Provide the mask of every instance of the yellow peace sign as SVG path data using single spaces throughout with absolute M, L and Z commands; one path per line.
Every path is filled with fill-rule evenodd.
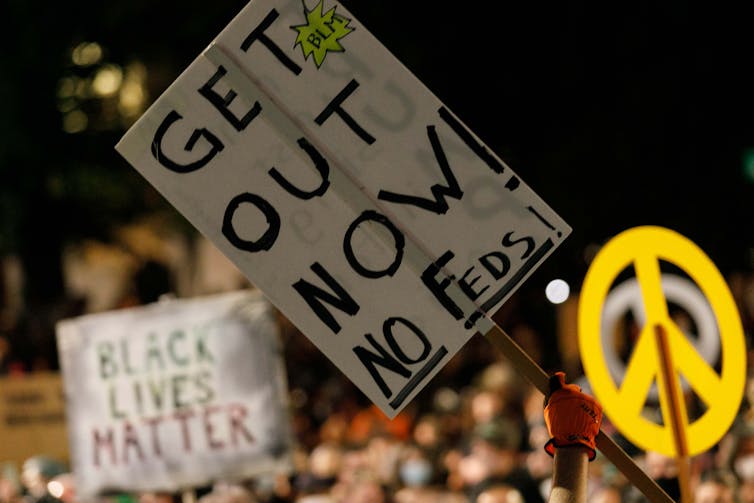
M 704 414 L 687 427 L 688 456 L 707 451 L 724 435 L 736 416 L 743 396 L 746 376 L 745 346 L 741 321 L 734 301 L 725 281 L 711 260 L 692 242 L 679 234 L 661 227 L 645 226 L 627 230 L 615 237 L 602 248 L 591 264 L 584 281 L 580 297 L 578 317 L 579 347 L 584 370 L 594 393 L 610 419 L 626 438 L 641 448 L 672 456 L 677 455 L 670 425 L 670 412 L 667 396 L 659 378 L 660 361 L 652 327 L 659 324 L 665 328 L 676 372 L 682 374 L 707 408 Z M 639 282 L 647 319 L 634 348 L 620 388 L 616 387 L 606 363 L 600 335 L 602 306 L 616 277 L 632 264 Z M 722 369 L 720 375 L 710 367 L 671 319 L 661 285 L 660 260 L 672 263 L 684 270 L 699 287 L 709 302 L 716 317 L 721 340 Z M 641 414 L 649 390 L 656 377 L 659 385 L 664 426 L 645 418 Z M 683 410 L 683 421 L 689 422 Z

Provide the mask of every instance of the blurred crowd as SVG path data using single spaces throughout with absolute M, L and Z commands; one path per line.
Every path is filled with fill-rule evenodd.
M 292 471 L 233 481 L 220 481 L 187 494 L 162 493 L 120 494 L 101 497 L 103 503 L 446 503 L 546 502 L 553 462 L 543 448 L 548 436 L 542 417 L 543 395 L 523 381 L 505 359 L 483 365 L 469 384 L 458 391 L 442 384 L 391 422 L 377 409 L 347 391 L 350 385 L 333 373 L 316 392 L 316 408 L 302 407 L 302 390 L 292 389 L 293 425 L 297 440 Z M 715 448 L 691 460 L 694 502 L 754 502 L 754 412 L 750 406 L 752 396 L 748 396 L 734 426 Z M 8 464 L 0 479 L 0 501 L 10 503 L 76 503 L 75 480 L 64 464 L 42 455 L 27 459 L 17 475 Z M 602 503 L 646 501 L 601 453 L 589 466 L 589 501 Z M 605 419 L 602 430 L 613 436 L 647 473 L 677 501 L 680 494 L 675 460 L 653 452 L 639 451 L 618 434 Z
M 543 395 L 519 375 L 509 361 L 481 336 L 475 336 L 393 421 L 376 408 L 283 316 L 279 317 L 288 376 L 291 429 L 295 439 L 291 471 L 256 476 L 246 480 L 224 480 L 183 493 L 114 494 L 100 497 L 103 503 L 446 503 L 546 502 L 549 493 L 553 459 L 542 449 L 549 436 L 543 420 Z M 695 502 L 754 502 L 754 377 L 752 373 L 738 416 L 730 429 L 712 449 L 691 459 L 691 486 Z M 0 503 L 77 502 L 75 480 L 68 466 L 41 453 L 25 461 L 19 470 L 8 462 L 0 475 Z M 520 294 L 510 302 L 497 321 L 508 329 L 514 339 L 548 372 L 565 369 L 569 379 L 591 392 L 581 369 L 557 356 L 556 341 L 532 320 L 516 315 L 525 299 Z M 589 502 L 645 502 L 644 497 L 601 453 L 589 466 Z M 601 429 L 617 441 L 642 469 L 676 500 L 680 497 L 676 459 L 635 447 L 612 426 L 607 414 Z M 728 278 L 744 324 L 749 360 L 754 356 L 754 274 Z M 691 391 L 686 394 L 688 412 L 699 415 L 705 407 Z M 659 404 L 647 402 L 647 414 L 659 413 Z M 636 327 L 627 326 L 627 334 L 636 333 Z

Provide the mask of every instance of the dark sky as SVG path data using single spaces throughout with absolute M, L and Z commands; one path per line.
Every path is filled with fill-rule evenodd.
M 602 243 L 619 232 L 638 225 L 661 225 L 682 233 L 705 250 L 723 272 L 751 268 L 754 245 L 754 183 L 743 177 L 741 154 L 754 144 L 754 94 L 751 90 L 752 43 L 750 26 L 754 9 L 746 3 L 634 2 L 478 2 L 446 3 L 350 0 L 342 3 L 413 72 L 575 229 L 538 274 L 544 279 L 565 272 L 580 281 L 583 248 L 590 243 Z M 52 234 L 24 232 L 45 225 L 52 232 L 77 219 L 99 214 L 90 207 L 63 210 L 44 198 L 51 172 L 65 177 L 77 165 L 98 166 L 113 173 L 131 169 L 112 149 L 124 131 L 73 136 L 60 133 L 60 116 L 55 104 L 55 88 L 71 48 L 81 41 L 97 41 L 107 48 L 110 61 L 124 63 L 134 56 L 145 61 L 152 76 L 154 98 L 185 68 L 247 2 L 235 0 L 93 2 L 41 6 L 19 0 L 8 2 L 10 25 L 4 32 L 6 50 L 0 61 L 0 91 L 5 107 L 0 119 L 0 182 L 4 230 L 15 226 L 16 235 L 37 239 L 30 248 L 41 250 Z M 38 215 L 24 220 L 23 210 Z
M 547 4 L 535 2 L 476 2 L 438 10 L 415 6 L 407 12 L 394 2 L 349 2 L 345 5 L 376 35 L 573 227 L 573 234 L 551 259 L 553 269 L 578 259 L 586 243 L 602 243 L 618 232 L 640 225 L 661 225 L 681 233 L 699 245 L 724 272 L 752 267 L 751 250 L 754 244 L 754 182 L 744 180 L 741 158 L 744 149 L 754 147 L 754 97 L 749 76 L 754 45 L 749 27 L 754 9 L 740 5 L 694 4 L 682 1 L 605 3 L 576 1 Z

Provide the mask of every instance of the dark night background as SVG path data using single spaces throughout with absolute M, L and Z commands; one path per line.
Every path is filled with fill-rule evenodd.
M 693 3 L 684 1 L 603 3 L 593 2 L 486 2 L 440 3 L 349 0 L 343 4 L 575 229 L 571 236 L 530 279 L 534 287 L 559 275 L 579 284 L 587 267 L 583 252 L 590 243 L 603 243 L 617 233 L 640 224 L 662 225 L 679 232 L 698 244 L 725 274 L 754 269 L 754 180 L 746 177 L 742 157 L 754 144 L 754 100 L 749 76 L 752 63 L 751 3 Z M 124 65 L 135 57 L 147 66 L 150 101 L 156 98 L 243 7 L 246 1 L 154 1 L 43 3 L 10 0 L 3 3 L 3 47 L 0 63 L 0 253 L 18 252 L 26 264 L 28 302 L 45 303 L 61 293 L 59 251 L 67 241 L 84 237 L 106 238 L 112 226 L 166 204 L 112 148 L 126 129 L 116 124 L 90 120 L 91 127 L 77 134 L 62 132 L 56 92 L 61 77 L 81 71 L 70 64 L 71 49 L 85 40 L 100 43 L 109 62 Z M 95 120 L 102 104 L 85 102 Z

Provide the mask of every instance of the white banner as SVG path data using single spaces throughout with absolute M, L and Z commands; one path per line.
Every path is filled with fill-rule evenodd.
M 61 321 L 56 329 L 64 383 L 72 464 L 77 482 L 77 491 L 85 497 L 108 491 L 182 490 L 216 480 L 248 477 L 265 472 L 288 469 L 290 465 L 289 451 L 292 441 L 286 403 L 287 389 L 272 306 L 257 292 L 245 291 L 186 300 L 175 300 Z
M 256 0 L 250 3 L 118 143 L 117 150 L 234 262 L 245 275 L 391 418 L 397 413 L 479 328 L 474 323 L 495 311 L 570 232 L 570 228 L 534 192 L 374 38 L 342 5 L 329 1 L 306 7 L 300 0 Z

